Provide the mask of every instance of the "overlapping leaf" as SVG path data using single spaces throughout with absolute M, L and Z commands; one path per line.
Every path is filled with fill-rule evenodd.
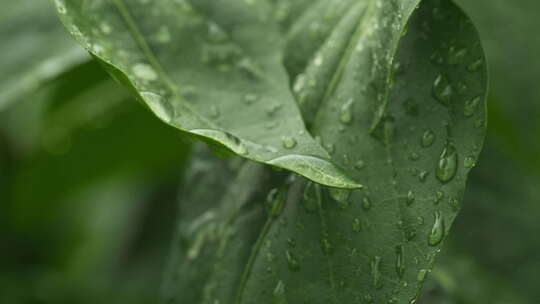
M 486 120 L 485 105 L 487 78 L 483 54 L 475 29 L 463 13 L 449 1 L 425 1 L 418 9 L 419 1 L 375 1 L 316 1 L 299 10 L 290 10 L 296 16 L 280 15 L 285 29 L 289 28 L 289 56 L 284 59 L 290 74 L 295 77 L 295 92 L 304 116 L 312 131 L 349 175 L 366 183 L 366 189 L 351 191 L 324 187 L 299 178 L 292 185 L 280 187 L 281 204 L 285 205 L 280 215 L 270 214 L 243 266 L 225 270 L 228 275 L 237 270 L 235 280 L 217 280 L 215 275 L 204 281 L 209 288 L 186 290 L 185 295 L 199 294 L 202 303 L 413 303 L 456 216 L 463 193 L 468 172 L 474 166 L 484 138 Z M 221 265 L 234 260 L 237 250 L 251 240 L 238 237 L 223 250 L 230 253 L 216 259 Z M 175 302 L 184 303 L 184 295 L 180 292 Z
M 294 171 L 320 183 L 336 187 L 357 188 L 361 186 L 346 177 L 330 159 L 329 155 L 308 133 L 289 87 L 288 77 L 282 64 L 285 41 L 274 18 L 269 17 L 273 7 L 265 1 L 244 1 L 236 0 L 214 1 L 127 1 L 123 0 L 103 1 L 90 1 L 60 0 L 55 2 L 62 20 L 76 39 L 107 67 L 110 72 L 129 86 L 140 99 L 146 103 L 155 114 L 167 123 L 181 130 L 218 143 L 247 158 Z

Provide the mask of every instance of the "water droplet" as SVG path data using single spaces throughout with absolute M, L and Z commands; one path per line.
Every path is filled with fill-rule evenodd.
M 303 204 L 305 209 L 308 213 L 312 213 L 316 212 L 319 208 L 321 204 L 321 189 L 318 183 L 309 182 L 304 190 L 303 199 Z
M 458 157 L 457 152 L 454 146 L 448 141 L 445 147 L 444 147 L 439 159 L 436 172 L 436 175 L 439 180 L 444 183 L 448 182 L 453 179 L 457 172 L 458 166 Z
M 354 169 L 361 170 L 364 168 L 365 168 L 365 162 L 362 160 L 360 160 L 356 162 L 354 166 L 356 168 Z
M 465 168 L 469 168 L 467 169 L 474 168 L 476 166 L 476 162 L 474 157 L 469 156 L 464 159 L 464 164 Z
M 467 66 L 468 71 L 473 72 L 477 72 L 483 64 L 483 60 L 481 58 L 474 61 L 470 64 L 469 63 L 468 68 Z
M 350 206 L 349 205 L 349 200 L 351 192 L 350 190 L 334 188 L 329 188 L 329 193 L 332 198 L 338 203 L 341 209 L 345 209 Z
M 361 232 L 362 230 L 361 220 L 358 218 L 354 218 L 353 221 L 352 226 L 352 230 L 357 233 Z
M 372 205 L 371 200 L 367 197 L 365 197 L 362 201 L 362 207 L 365 211 L 369 211 L 371 209 Z
M 380 256 L 376 256 L 372 258 L 371 263 L 371 273 L 373 286 L 378 289 L 382 288 L 381 273 L 380 266 L 382 258 Z
M 154 69 L 149 65 L 144 63 L 137 63 L 139 64 L 135 64 L 132 68 L 132 71 L 135 75 L 138 78 L 145 81 L 152 81 L 157 80 L 158 76 Z
M 321 241 L 321 248 L 324 254 L 327 255 L 331 255 L 333 252 L 333 247 L 331 243 L 327 238 L 323 238 Z
M 444 193 L 441 191 L 437 191 L 435 195 L 434 202 L 436 204 L 440 203 L 440 202 L 444 197 Z
M 402 278 L 404 274 L 405 270 L 405 262 L 404 247 L 403 245 L 399 245 L 395 247 L 396 255 L 396 271 L 399 278 Z
M 424 171 L 420 172 L 419 176 L 419 180 L 422 182 L 425 182 L 428 176 L 429 176 L 429 172 L 427 171 Z
M 441 243 L 444 237 L 445 233 L 445 228 L 444 219 L 441 214 L 440 211 L 436 211 L 434 217 L 435 215 L 435 218 L 433 226 L 429 235 L 428 242 L 429 246 L 435 246 Z
M 430 271 L 426 269 L 422 269 L 418 272 L 417 281 L 420 283 L 424 282 L 429 272 Z
M 477 97 L 466 101 L 464 108 L 464 114 L 466 117 L 470 117 L 474 115 L 476 112 L 481 101 L 481 97 Z
M 209 138 L 221 143 L 234 152 L 241 155 L 247 155 L 249 152 L 247 147 L 241 139 L 230 133 L 218 130 L 204 129 L 193 129 L 189 132 L 205 137 Z
M 286 257 L 288 265 L 289 270 L 295 272 L 299 271 L 300 270 L 300 266 L 298 261 L 291 251 L 287 250 L 286 253 Z
M 433 94 L 436 99 L 443 104 L 447 106 L 450 105 L 452 99 L 453 93 L 453 89 L 448 80 L 446 76 L 445 76 L 441 74 L 437 76 L 433 85 Z
M 432 146 L 435 140 L 435 136 L 434 132 L 430 130 L 426 130 L 423 134 L 422 136 L 421 143 L 423 147 L 428 147 Z
M 353 120 L 353 109 L 354 99 L 350 98 L 342 107 L 340 113 L 340 122 L 344 124 L 350 124 Z
M 296 240 L 293 238 L 288 238 L 287 241 L 288 245 L 292 248 L 296 247 Z
M 292 137 L 288 136 L 284 136 L 282 139 L 282 144 L 284 148 L 288 149 L 292 149 L 297 145 L 297 141 Z
M 280 280 L 274 289 L 272 296 L 272 304 L 287 304 L 286 289 L 286 287 L 284 283 Z
M 459 203 L 458 199 L 454 198 L 450 198 L 449 200 L 449 204 L 454 211 L 458 211 L 460 206 L 459 207 Z
M 284 187 L 280 190 L 276 188 L 275 188 L 271 190 L 270 191 L 267 196 L 266 200 L 266 204 L 268 212 L 272 217 L 276 217 L 280 215 L 283 210 L 287 197 L 287 189 L 288 188 Z
M 409 207 L 415 200 L 415 196 L 412 190 L 409 190 L 407 194 L 407 197 L 406 202 Z
M 448 61 L 449 65 L 456 65 L 460 63 L 462 63 L 466 56 L 468 51 L 465 48 L 461 49 L 457 49 L 453 46 L 449 48 Z

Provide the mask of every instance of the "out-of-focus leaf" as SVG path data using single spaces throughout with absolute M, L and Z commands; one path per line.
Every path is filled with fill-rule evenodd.
M 90 52 L 103 63 L 112 74 L 126 84 L 163 121 L 181 130 L 222 145 L 246 158 L 294 171 L 322 184 L 345 188 L 358 188 L 362 186 L 343 174 L 340 168 L 333 164 L 328 154 L 308 133 L 289 87 L 287 74 L 282 65 L 284 46 L 284 39 L 274 18 L 269 18 L 272 8 L 266 1 L 229 0 L 225 1 L 84 1 L 60 0 L 55 2 L 62 20 L 74 37 Z
M 0 36 L 2 40 L 0 47 L 0 69 L 2 73 L 0 77 L 0 111 L 16 100 L 27 97 L 44 83 L 60 75 L 71 68 L 89 59 L 85 51 L 66 35 L 66 31 L 55 15 L 54 7 L 46 1 L 22 0 L 18 1 L 5 1 L 2 5 L 2 9 L 0 13 Z

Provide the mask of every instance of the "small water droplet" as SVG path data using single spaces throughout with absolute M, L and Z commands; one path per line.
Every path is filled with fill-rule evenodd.
M 354 169 L 361 170 L 365 168 L 365 162 L 362 160 L 360 160 L 356 162 L 354 166 L 356 168 Z
M 337 202 L 341 209 L 345 209 L 349 207 L 349 200 L 351 192 L 350 190 L 334 188 L 329 188 L 329 193 L 332 198 Z
M 469 64 L 467 68 L 469 72 L 477 72 L 483 64 L 483 60 L 481 58 L 474 61 L 470 64 Z
M 440 202 L 444 197 L 444 193 L 441 191 L 437 191 L 435 195 L 434 202 L 436 204 L 440 203 Z
M 454 146 L 449 142 L 447 142 L 440 156 L 437 167 L 436 175 L 439 180 L 444 183 L 451 181 L 455 176 L 457 172 L 458 166 L 458 157 L 457 152 Z
M 274 289 L 272 296 L 272 304 L 287 304 L 286 289 L 286 287 L 284 283 L 280 280 Z
M 303 203 L 305 210 L 309 213 L 313 213 L 317 211 L 321 205 L 321 189 L 318 183 L 309 182 L 304 190 L 303 199 Z
M 412 190 L 409 190 L 407 194 L 407 197 L 406 202 L 409 207 L 415 200 L 415 196 Z
M 449 48 L 448 61 L 449 65 L 455 65 L 459 64 L 463 62 L 468 52 L 467 49 L 463 48 L 461 49 L 457 49 L 457 48 L 453 46 Z
M 481 97 L 478 96 L 478 97 L 466 101 L 464 108 L 464 114 L 466 117 L 470 117 L 473 116 L 476 112 L 481 101 Z
M 342 107 L 340 113 L 340 122 L 344 124 L 348 124 L 352 123 L 353 119 L 353 109 L 354 99 L 350 98 Z
M 447 78 L 445 75 L 441 74 L 437 76 L 433 85 L 433 94 L 436 99 L 444 105 L 448 106 L 451 102 L 454 91 Z
M 297 145 L 297 141 L 292 137 L 288 136 L 284 136 L 282 139 L 282 144 L 284 148 L 289 149 L 293 149 Z
M 286 252 L 286 256 L 288 267 L 290 271 L 296 272 L 300 270 L 300 266 L 298 261 L 297 259 L 291 251 L 287 250 Z
M 435 136 L 434 132 L 430 130 L 426 130 L 423 134 L 422 136 L 421 143 L 423 147 L 428 147 L 432 146 L 435 140 Z
M 440 211 L 436 211 L 434 216 L 435 218 L 433 226 L 430 232 L 428 240 L 428 244 L 431 246 L 435 246 L 441 243 L 444 237 L 445 233 L 445 228 L 444 219 L 442 216 Z
M 382 288 L 381 273 L 380 266 L 382 259 L 380 256 L 376 256 L 372 258 L 371 263 L 371 269 L 372 283 L 374 287 L 378 289 Z
M 358 218 L 354 218 L 353 221 L 352 226 L 352 230 L 357 233 L 361 232 L 362 230 L 361 220 Z
M 326 237 L 321 240 L 321 248 L 324 254 L 327 255 L 331 255 L 333 252 L 333 247 L 331 243 L 328 238 L 327 239 Z
M 372 205 L 371 200 L 367 197 L 365 197 L 362 201 L 362 206 L 363 210 L 368 211 L 371 209 Z
M 396 257 L 396 271 L 399 278 L 402 278 L 404 274 L 405 270 L 405 260 L 404 247 L 403 245 L 399 245 L 395 247 Z
M 476 162 L 474 157 L 469 156 L 464 159 L 464 164 L 465 168 L 466 168 L 470 169 L 475 167 L 476 166 Z
M 428 176 L 429 176 L 429 172 L 427 171 L 421 171 L 419 175 L 419 179 L 421 182 L 425 182 Z
M 458 211 L 460 206 L 459 207 L 459 203 L 458 199 L 454 198 L 450 198 L 449 200 L 449 204 L 452 209 L 452 210 L 457 211 Z
M 426 269 L 422 269 L 418 272 L 417 281 L 420 283 L 424 282 L 429 272 L 430 271 Z

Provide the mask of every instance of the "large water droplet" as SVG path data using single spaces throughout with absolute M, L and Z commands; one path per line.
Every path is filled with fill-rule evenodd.
M 376 256 L 372 258 L 371 263 L 371 269 L 372 283 L 374 287 L 378 289 L 382 288 L 381 273 L 380 266 L 382 258 L 380 256 Z
M 399 278 L 402 278 L 404 274 L 405 270 L 405 262 L 404 247 L 403 245 L 399 245 L 395 247 L 396 255 L 396 271 Z
M 439 180 L 444 183 L 448 182 L 453 179 L 457 172 L 458 166 L 458 157 L 457 152 L 454 146 L 449 142 L 447 142 L 440 156 L 437 167 L 436 175 Z
M 441 74 L 437 76 L 433 85 L 433 94 L 436 99 L 443 104 L 447 106 L 450 105 L 454 91 L 448 80 L 446 76 L 445 76 Z
M 434 223 L 429 235 L 428 240 L 428 244 L 431 246 L 435 246 L 441 243 L 444 237 L 445 233 L 445 228 L 444 219 L 441 214 L 440 211 L 436 211 L 435 214 L 435 218 Z

